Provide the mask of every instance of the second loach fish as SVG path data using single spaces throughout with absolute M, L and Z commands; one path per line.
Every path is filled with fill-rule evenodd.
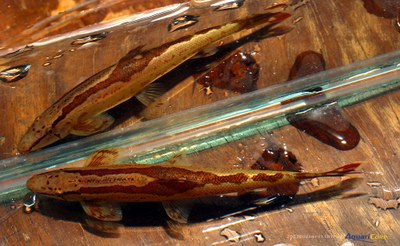
M 220 41 L 236 33 L 249 29 L 253 32 L 282 21 L 288 18 L 290 14 L 280 12 L 285 9 L 285 5 L 277 5 L 265 10 L 265 13 L 246 17 L 223 25 L 201 31 L 149 50 L 143 50 L 140 46 L 132 50 L 117 63 L 101 71 L 87 79 L 67 93 L 35 119 L 32 125 L 24 135 L 18 145 L 18 149 L 21 153 L 25 153 L 43 148 L 71 134 L 82 136 L 87 136 L 106 129 L 112 125 L 115 120 L 104 112 L 110 109 L 134 96 L 137 96 L 154 81 L 202 51 L 214 46 Z
M 35 175 L 27 181 L 27 187 L 34 193 L 68 201 L 81 201 L 86 212 L 93 217 L 103 219 L 97 214 L 93 214 L 99 212 L 99 206 L 108 207 L 107 202 L 113 203 L 118 202 L 155 202 L 172 201 L 220 195 L 236 192 L 240 193 L 256 189 L 300 182 L 298 181 L 317 177 L 340 176 L 353 172 L 361 163 L 355 163 L 349 164 L 327 172 L 314 173 L 264 170 L 246 170 L 198 167 L 190 167 L 179 165 L 158 164 L 154 165 L 134 164 L 118 164 L 110 165 L 105 162 L 104 152 L 97 152 L 87 167 L 77 168 L 66 168 Z M 91 204 L 91 202 L 102 202 L 102 204 Z M 113 218 L 110 220 L 119 220 Z

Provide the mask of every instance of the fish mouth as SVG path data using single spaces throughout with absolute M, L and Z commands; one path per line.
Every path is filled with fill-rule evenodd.
M 47 180 L 45 175 L 35 175 L 27 180 L 26 185 L 28 189 L 34 193 L 42 194 L 45 193 L 45 187 Z
M 17 147 L 18 151 L 22 154 L 26 154 L 32 151 L 36 151 L 45 147 L 59 140 L 61 138 L 53 134 L 46 134 L 38 138 L 39 137 L 35 137 L 30 133 L 26 133 L 22 138 L 19 143 Z
M 19 142 L 17 148 L 20 153 L 25 154 L 31 151 L 35 150 L 35 146 L 40 143 L 42 139 L 46 137 L 46 135 L 42 135 L 38 133 L 34 133 L 32 130 L 32 126 L 22 137 Z

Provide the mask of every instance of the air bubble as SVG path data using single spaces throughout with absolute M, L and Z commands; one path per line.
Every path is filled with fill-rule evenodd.
M 396 28 L 399 33 L 400 31 L 400 12 L 399 10 L 398 17 L 396 19 Z
M 53 55 L 53 59 L 58 59 L 62 57 L 64 55 L 62 54 L 58 54 L 54 56 Z
M 71 45 L 81 45 L 92 42 L 95 42 L 103 39 L 106 38 L 108 33 L 107 32 L 103 32 L 101 33 L 95 34 L 79 38 L 72 42 Z
M 172 32 L 185 28 L 195 25 L 198 21 L 198 16 L 189 15 L 185 15 L 173 19 L 173 20 L 168 26 L 168 31 L 171 32 Z
M 238 9 L 239 8 L 243 5 L 244 1 L 245 0 L 224 0 L 217 3 L 211 5 L 212 7 L 216 7 L 215 11 L 222 11 L 234 9 Z
M 29 64 L 24 64 L 26 65 L 21 65 L 9 68 L 4 70 L 0 72 L 0 80 L 8 83 L 17 81 L 25 77 L 28 73 L 30 69 L 31 65 Z
M 209 7 L 210 5 L 209 3 L 213 1 L 211 0 L 192 0 L 190 1 L 191 5 L 192 5 L 197 8 Z

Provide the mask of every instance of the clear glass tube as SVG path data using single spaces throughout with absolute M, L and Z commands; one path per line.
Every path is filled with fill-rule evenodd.
M 19 156 L 0 161 L 0 201 L 5 202 L 19 197 L 26 192 L 25 181 L 33 174 L 52 168 L 79 161 L 85 158 L 95 151 L 108 148 L 123 148 L 122 154 L 124 158 L 123 162 L 158 163 L 166 160 L 178 154 L 197 152 L 254 135 L 270 131 L 288 124 L 286 116 L 319 107 L 328 103 L 337 102 L 339 106 L 345 107 L 399 88 L 400 84 L 400 50 L 395 52 L 346 66 L 260 90 L 175 114 L 163 118 L 141 123 L 125 129 L 111 131 L 101 134 L 39 151 L 26 156 Z

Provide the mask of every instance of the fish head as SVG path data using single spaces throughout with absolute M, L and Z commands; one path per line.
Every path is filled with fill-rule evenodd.
M 61 198 L 62 194 L 64 193 L 63 186 L 64 181 L 63 180 L 61 173 L 58 171 L 50 171 L 52 172 L 47 172 L 42 174 L 38 174 L 33 176 L 29 179 L 28 180 L 26 184 L 28 189 L 32 191 L 34 193 L 48 196 L 56 198 Z
M 47 122 L 41 117 L 39 116 L 32 125 L 23 136 L 20 141 L 17 147 L 19 152 L 24 154 L 33 151 L 38 150 L 47 146 L 55 142 L 68 135 L 67 131 L 68 125 L 61 126 L 60 124 L 53 126 Z M 61 134 L 65 132 L 67 134 Z

